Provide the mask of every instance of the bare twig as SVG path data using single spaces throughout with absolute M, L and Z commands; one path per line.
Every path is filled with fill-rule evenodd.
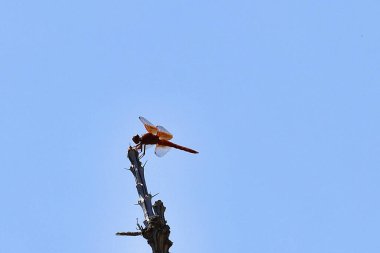
M 151 247 L 153 253 L 169 253 L 169 249 L 173 243 L 169 240 L 170 230 L 164 215 L 166 208 L 161 200 L 156 201 L 154 205 L 151 204 L 152 195 L 148 193 L 144 175 L 144 168 L 141 164 L 137 148 L 129 147 L 128 153 L 128 157 L 131 163 L 130 170 L 135 177 L 136 187 L 139 197 L 138 203 L 141 207 L 143 211 L 145 220 L 144 221 L 145 228 L 138 224 L 139 232 L 119 232 L 115 235 L 124 236 L 137 236 L 142 235 Z
M 117 232 L 116 235 L 121 236 L 138 236 L 142 235 L 142 232 Z

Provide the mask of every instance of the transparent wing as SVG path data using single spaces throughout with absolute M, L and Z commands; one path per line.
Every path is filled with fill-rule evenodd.
M 148 149 L 154 146 L 154 144 L 146 144 L 145 147 L 145 149 Z
M 159 157 L 161 157 L 165 155 L 171 148 L 171 147 L 166 146 L 157 144 L 155 150 L 155 154 Z
M 140 120 L 144 125 L 144 126 L 148 132 L 153 134 L 156 135 L 158 130 L 156 126 L 155 126 L 150 122 L 146 119 L 144 117 L 140 116 L 139 118 Z
M 169 140 L 173 138 L 173 135 L 167 130 L 162 126 L 157 126 L 157 131 L 158 129 L 157 135 L 160 139 L 167 140 Z

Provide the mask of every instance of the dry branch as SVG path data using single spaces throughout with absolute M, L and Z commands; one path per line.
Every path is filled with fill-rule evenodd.
M 131 163 L 130 170 L 135 177 L 136 187 L 139 197 L 138 203 L 142 208 L 144 215 L 144 227 L 138 224 L 140 232 L 119 232 L 115 235 L 126 236 L 135 236 L 142 235 L 151 247 L 153 253 L 169 253 L 169 249 L 173 243 L 169 240 L 170 230 L 164 215 L 166 208 L 161 200 L 157 200 L 153 206 L 151 202 L 152 196 L 148 191 L 144 175 L 144 169 L 139 158 L 139 152 L 134 148 L 130 147 L 128 151 L 128 157 Z

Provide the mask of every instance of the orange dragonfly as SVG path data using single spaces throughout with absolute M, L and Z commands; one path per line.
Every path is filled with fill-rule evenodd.
M 146 119 L 140 116 L 139 119 L 144 125 L 148 133 L 146 133 L 140 137 L 139 135 L 134 136 L 132 139 L 136 145 L 136 148 L 140 149 L 142 153 L 141 157 L 145 155 L 146 146 L 152 145 L 156 145 L 155 149 L 155 153 L 158 157 L 162 157 L 169 151 L 171 147 L 178 149 L 195 154 L 199 152 L 192 149 L 182 146 L 176 144 L 170 141 L 174 136 L 162 126 L 155 126 Z

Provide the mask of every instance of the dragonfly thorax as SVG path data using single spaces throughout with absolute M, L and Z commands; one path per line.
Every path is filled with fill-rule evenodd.
M 146 133 L 140 138 L 140 142 L 143 144 L 157 144 L 159 140 L 159 137 L 158 136 L 151 133 Z

